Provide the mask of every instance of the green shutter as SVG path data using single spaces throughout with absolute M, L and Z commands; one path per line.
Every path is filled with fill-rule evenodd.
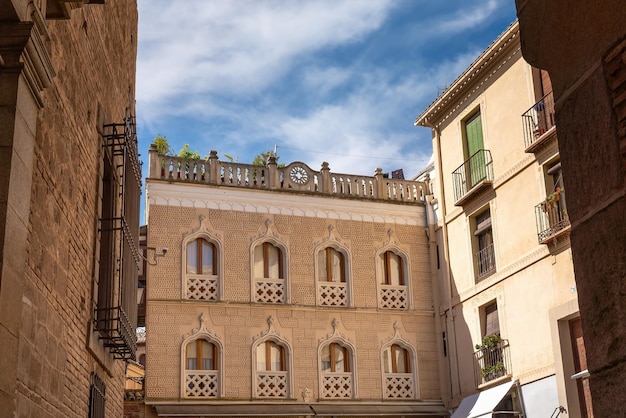
M 467 150 L 468 152 L 467 158 L 468 158 L 475 154 L 479 150 L 483 149 L 483 134 L 482 130 L 481 115 L 479 111 L 475 115 L 468 119 L 465 125 L 466 129 Z

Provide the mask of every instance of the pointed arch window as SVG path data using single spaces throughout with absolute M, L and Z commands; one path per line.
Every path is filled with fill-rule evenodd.
M 210 398 L 219 396 L 219 381 L 220 377 L 219 364 L 219 348 L 216 344 L 204 338 L 199 338 L 186 343 L 184 350 L 184 396 L 188 398 Z
M 333 399 L 342 398 L 354 398 L 354 388 L 352 368 L 352 353 L 350 349 L 338 342 L 332 342 L 323 346 L 320 352 L 321 384 L 320 397 Z
M 219 254 L 217 245 L 203 237 L 198 237 L 187 242 L 185 246 L 185 254 L 186 298 L 194 300 L 219 300 L 219 267 L 218 256 Z
M 384 397 L 394 399 L 414 399 L 416 392 L 414 370 L 411 350 L 397 343 L 394 343 L 384 348 L 382 353 L 383 373 L 383 383 Z
M 378 301 L 381 308 L 402 309 L 407 309 L 409 306 L 409 292 L 408 285 L 409 281 L 407 275 L 408 270 L 405 256 L 394 250 L 390 249 L 379 253 L 377 261 L 377 269 L 379 293 Z
M 256 378 L 255 382 L 256 396 L 262 398 L 288 398 L 290 391 L 289 375 L 287 364 L 287 350 L 284 345 L 272 340 L 267 340 L 258 344 L 255 351 L 256 361 Z
M 346 258 L 345 253 L 331 246 L 320 249 L 317 253 L 317 286 L 318 294 L 317 296 L 318 304 L 324 306 L 349 306 L 349 288 Z
M 283 249 L 279 246 L 267 241 L 254 246 L 252 253 L 253 265 L 252 264 L 253 286 L 253 299 L 256 302 L 269 303 L 286 303 L 285 262 L 285 257 Z

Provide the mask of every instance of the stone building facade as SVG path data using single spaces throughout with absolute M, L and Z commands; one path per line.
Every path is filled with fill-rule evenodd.
M 122 415 L 125 363 L 119 359 L 132 357 L 133 338 L 123 328 L 134 327 L 132 311 L 124 307 L 130 292 L 135 300 L 136 277 L 130 242 L 138 236 L 139 176 L 133 170 L 139 168 L 133 126 L 137 20 L 136 1 L 121 0 L 92 1 L 16 0 L 2 2 L 0 9 L 0 301 L 0 415 L 26 417 L 113 417 Z M 126 220 L 123 231 L 119 222 Z
M 448 384 L 442 388 L 446 404 L 457 409 L 453 417 L 478 416 L 500 410 L 518 416 L 550 416 L 562 407 L 573 417 L 590 416 L 591 402 L 586 375 L 586 360 L 570 244 L 569 187 L 562 174 L 552 87 L 548 74 L 530 66 L 521 55 L 519 23 L 514 22 L 468 69 L 417 118 L 416 125 L 432 129 L 435 159 L 434 208 L 437 215 L 437 244 L 441 263 L 437 271 L 441 285 L 439 317 L 447 354 L 441 358 L 441 379 Z
M 160 416 L 201 415 L 223 416 L 400 415 L 446 416 L 440 397 L 429 244 L 422 183 L 384 179 L 381 172 L 372 177 L 332 174 L 326 164 L 318 172 L 299 162 L 280 168 L 272 160 L 267 168 L 219 161 L 214 151 L 207 161 L 161 156 L 150 150 L 150 177 L 146 180 L 148 247 L 167 248 L 167 255 L 148 268 L 146 327 L 146 401 Z
M 623 406 L 626 396 L 622 389 L 626 378 L 626 299 L 626 223 L 623 218 L 626 210 L 626 112 L 623 98 L 626 85 L 626 9 L 620 0 L 611 0 L 590 4 L 575 4 L 565 1 L 515 0 L 522 31 L 522 51 L 525 59 L 533 65 L 548 71 L 554 86 L 556 120 L 559 127 L 559 145 L 562 157 L 564 178 L 568 185 L 573 259 L 576 276 L 583 330 L 590 343 L 587 347 L 594 415 L 600 417 L 624 416 Z

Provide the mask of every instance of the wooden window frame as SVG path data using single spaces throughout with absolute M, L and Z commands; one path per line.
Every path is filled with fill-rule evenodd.
M 265 347 L 264 351 L 265 359 L 265 371 L 286 371 L 286 351 L 283 345 L 271 340 L 268 340 L 263 343 Z M 271 350 L 272 344 L 279 348 L 280 352 L 280 370 L 272 370 L 271 354 Z
M 345 255 L 340 251 L 332 247 L 326 247 L 324 250 L 326 277 L 326 282 L 333 282 L 333 276 L 332 259 L 333 251 L 339 254 L 341 276 L 339 282 L 346 283 L 345 259 Z
M 404 260 L 402 256 L 392 251 L 388 250 L 383 255 L 383 259 L 384 267 L 383 265 L 384 275 L 384 284 L 388 285 L 392 285 L 391 259 L 392 255 L 398 257 L 398 285 L 402 286 L 406 286 L 404 275 Z
M 202 237 L 199 237 L 194 240 L 196 244 L 196 264 L 196 274 L 199 275 L 205 274 L 203 271 L 203 242 L 207 242 L 209 244 L 212 254 L 212 275 L 217 276 L 218 272 L 217 248 L 214 243 Z
M 185 349 L 185 370 L 218 370 L 217 365 L 217 360 L 218 352 L 217 345 L 212 342 L 207 340 L 203 338 L 200 338 L 188 343 Z M 204 360 L 202 344 L 203 341 L 208 343 L 212 347 L 213 355 L 211 363 L 212 368 L 208 369 L 204 369 L 203 359 Z M 190 357 L 188 356 L 187 351 L 190 344 L 195 342 L 196 353 L 195 357 L 196 361 L 196 369 L 188 369 L 188 361 Z
M 262 249 L 263 265 L 263 272 L 264 278 L 269 278 L 269 251 L 271 247 L 277 248 L 278 256 L 278 279 L 284 279 L 283 270 L 283 254 L 281 248 L 269 242 L 263 242 L 262 245 L 263 251 Z
M 396 354 L 398 350 L 402 350 L 407 370 L 402 373 L 411 373 L 412 368 L 411 367 L 411 359 L 409 351 L 405 348 L 397 344 L 392 344 L 390 348 L 391 362 L 391 367 L 392 373 L 399 373 L 397 370 L 397 363 Z
M 334 342 L 329 344 L 330 371 L 330 373 L 337 373 L 335 366 L 335 349 L 339 349 L 343 351 L 344 359 L 344 370 L 338 373 L 344 372 L 348 373 L 351 372 L 351 365 L 350 363 L 351 359 L 350 354 L 350 350 L 346 347 L 340 344 Z

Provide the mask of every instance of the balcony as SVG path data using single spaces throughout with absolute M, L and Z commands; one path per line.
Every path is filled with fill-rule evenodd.
M 379 291 L 379 307 L 389 309 L 408 309 L 408 290 L 406 285 L 391 285 L 381 284 Z
M 319 305 L 324 306 L 335 306 L 339 307 L 348 306 L 348 297 L 347 282 L 320 282 L 318 285 L 318 297 Z
M 556 189 L 558 190 L 551 194 L 542 202 L 535 206 L 535 210 L 538 238 L 539 244 L 545 244 L 556 240 L 560 237 L 570 232 L 570 223 L 566 207 L 565 192 L 563 189 Z
M 256 396 L 262 398 L 287 398 L 288 394 L 288 376 L 286 371 L 257 371 L 256 380 Z
M 555 115 L 553 93 L 549 92 L 528 110 L 522 116 L 526 152 L 532 153 L 539 149 L 541 145 L 545 144 L 555 131 Z
M 384 388 L 385 398 L 390 399 L 414 399 L 415 397 L 413 373 L 387 373 L 385 376 L 385 386 Z
M 481 281 L 496 272 L 495 254 L 493 242 L 480 250 L 475 254 L 476 260 L 476 278 L 477 282 Z
M 491 154 L 489 150 L 480 150 L 475 153 L 452 173 L 453 179 L 454 197 L 456 206 L 461 206 L 469 200 L 473 196 L 477 194 L 484 189 L 491 186 L 493 182 L 493 167 Z
M 500 335 L 496 334 L 483 339 L 483 344 L 475 346 L 478 350 L 474 352 L 474 356 L 475 382 L 477 387 L 484 386 L 494 381 L 510 377 L 512 372 L 509 345 L 508 340 L 500 339 Z
M 322 373 L 321 380 L 322 378 L 320 397 L 326 399 L 353 398 L 352 373 L 348 372 L 335 372 L 331 373 Z
M 216 397 L 219 395 L 218 391 L 219 385 L 218 374 L 217 370 L 207 371 L 185 370 L 184 375 L 185 382 L 184 391 L 184 396 L 188 398 L 207 398 Z

